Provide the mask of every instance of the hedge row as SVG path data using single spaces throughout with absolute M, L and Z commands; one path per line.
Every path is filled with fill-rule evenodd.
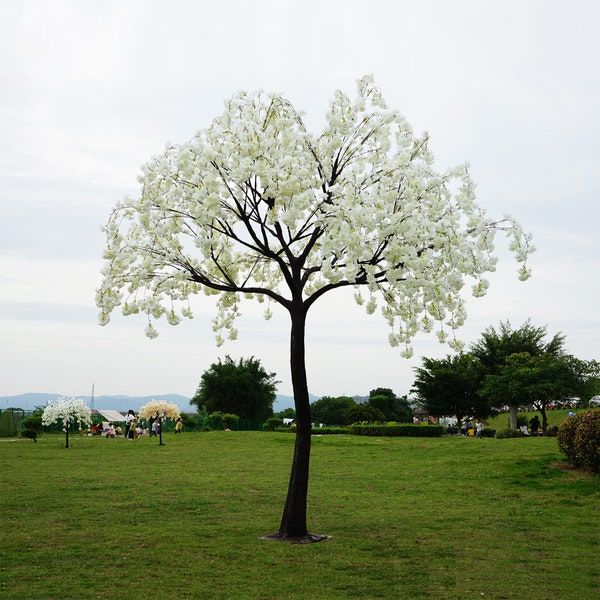
M 349 432 L 355 435 L 380 436 L 392 436 L 397 437 L 401 436 L 410 437 L 441 437 L 445 432 L 445 428 L 440 425 L 393 424 L 395 425 L 374 424 L 370 423 L 364 424 L 354 424 L 350 427 Z
M 320 435 L 343 434 L 348 434 L 349 432 L 348 428 L 344 427 L 331 427 L 328 426 L 324 427 L 312 428 L 312 435 Z M 296 433 L 296 428 L 287 426 L 288 427 L 278 427 L 272 430 L 281 433 Z

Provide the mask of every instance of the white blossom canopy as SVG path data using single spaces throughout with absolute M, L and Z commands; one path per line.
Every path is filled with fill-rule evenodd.
M 151 418 L 167 419 L 176 420 L 180 415 L 180 408 L 175 404 L 164 401 L 152 400 L 140 408 L 138 415 L 138 418 L 149 420 Z
M 372 314 L 379 305 L 391 329 L 389 340 L 393 346 L 401 345 L 405 356 L 411 355 L 410 341 L 419 330 L 431 331 L 437 321 L 440 341 L 463 324 L 466 316 L 462 291 L 468 281 L 475 296 L 485 295 L 488 283 L 483 275 L 495 269 L 494 236 L 498 230 L 510 235 L 510 247 L 520 264 L 520 278 L 528 278 L 526 259 L 532 249 L 530 238 L 510 216 L 494 221 L 476 204 L 473 185 L 466 164 L 441 173 L 435 171 L 427 136 L 415 137 L 405 117 L 387 107 L 371 76 L 358 81 L 358 93 L 354 101 L 338 90 L 330 105 L 323 132 L 315 137 L 306 131 L 301 118 L 288 101 L 276 94 L 239 92 L 227 101 L 224 113 L 187 143 L 173 146 L 143 166 L 141 197 L 120 201 L 106 225 L 107 242 L 103 282 L 97 293 L 101 324 L 106 324 L 112 311 L 120 305 L 124 314 L 144 313 L 148 316 L 147 336 L 158 335 L 152 321 L 164 316 L 171 325 L 192 314 L 188 300 L 195 293 L 220 294 L 214 328 L 220 345 L 223 331 L 236 338 L 234 323 L 241 297 L 273 300 L 288 308 L 300 301 L 306 310 L 323 294 L 337 287 L 354 286 L 356 301 Z M 452 335 L 448 337 L 450 345 L 459 345 Z
M 64 425 L 74 423 L 90 425 L 91 421 L 91 410 L 82 399 L 64 397 L 60 397 L 54 402 L 49 402 L 44 409 L 42 416 L 42 425 L 49 425 L 55 423 L 60 419 Z

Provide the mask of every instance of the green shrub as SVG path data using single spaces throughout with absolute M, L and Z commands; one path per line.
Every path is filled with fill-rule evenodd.
M 321 435 L 342 434 L 348 434 L 350 430 L 346 427 L 325 426 L 323 427 L 312 427 L 312 435 Z
M 235 414 L 229 413 L 225 413 L 221 411 L 217 411 L 210 414 L 209 418 L 217 427 L 222 426 L 226 428 L 230 428 L 239 421 L 239 416 Z
M 36 430 L 32 429 L 23 429 L 21 432 L 21 436 L 22 438 L 33 439 L 34 442 L 37 442 L 37 437 L 40 435 Z
M 278 428 L 284 427 L 283 426 L 283 418 L 271 417 L 263 424 L 263 429 L 266 431 L 274 431 Z
M 37 411 L 22 420 L 22 430 L 31 430 L 36 432 L 39 434 L 42 430 L 42 412 Z
M 440 425 L 393 424 L 369 423 L 355 423 L 349 428 L 350 433 L 357 435 L 380 436 L 393 436 L 397 437 L 401 436 L 412 437 L 441 437 L 444 432 L 444 427 Z
M 196 420 L 186 413 L 182 413 L 181 415 L 183 424 L 184 427 L 188 429 L 194 429 L 198 426 Z
M 577 466 L 577 455 L 575 447 L 575 438 L 578 422 L 578 417 L 576 416 L 567 419 L 559 428 L 557 439 L 559 451 L 566 455 L 568 462 L 576 466 Z
M 235 425 L 239 421 L 240 417 L 238 415 L 231 413 L 223 413 L 223 416 L 222 416 L 225 427 L 230 428 Z
M 519 430 L 507 428 L 496 432 L 494 436 L 498 439 L 515 438 L 519 438 L 524 437 L 523 433 Z
M 600 475 L 600 409 L 578 413 L 575 417 L 568 418 L 560 427 L 557 436 L 559 450 L 566 455 L 568 462 L 574 466 Z
M 24 419 L 23 420 L 21 425 L 22 429 L 20 433 L 22 438 L 33 439 L 34 442 L 37 442 L 37 437 L 41 436 L 42 428 L 42 411 L 36 411 Z
M 333 426 L 331 427 L 325 426 L 323 427 L 313 427 L 311 431 L 312 435 L 321 435 L 342 434 L 346 434 L 350 433 L 349 427 L 337 427 Z M 277 427 L 274 431 L 281 433 L 296 433 L 296 427 L 283 426 L 281 427 Z
M 385 416 L 379 409 L 367 403 L 365 404 L 358 404 L 352 407 L 347 410 L 347 423 L 376 422 L 385 420 Z

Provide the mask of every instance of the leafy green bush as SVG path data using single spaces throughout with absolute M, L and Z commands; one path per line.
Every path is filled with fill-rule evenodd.
M 557 435 L 557 439 L 559 451 L 566 455 L 567 461 L 576 466 L 577 466 L 577 455 L 575 447 L 575 436 L 578 424 L 578 416 L 573 417 L 569 417 L 559 428 Z M 584 413 L 578 413 L 581 415 Z
M 559 450 L 566 455 L 567 460 L 574 466 L 600 475 L 600 410 L 593 410 L 579 413 L 575 416 L 568 419 L 560 426 L 557 436 Z
M 321 435 L 342 434 L 346 434 L 350 433 L 349 427 L 334 427 L 336 426 L 329 427 L 325 426 L 323 427 L 313 427 L 311 431 L 312 435 Z M 290 427 L 282 426 L 284 427 L 277 427 L 274 431 L 281 433 L 296 433 L 296 426 Z
M 508 428 L 495 432 L 495 437 L 498 439 L 515 438 L 519 438 L 524 437 L 522 431 L 513 429 Z
M 181 413 L 182 420 L 183 424 L 184 427 L 188 429 L 194 429 L 198 426 L 196 420 L 186 413 Z
M 23 429 L 21 432 L 21 436 L 22 438 L 33 439 L 34 442 L 37 442 L 37 438 L 40 434 L 36 431 L 33 429 Z
M 385 415 L 377 408 L 367 403 L 368 404 L 358 404 L 352 407 L 347 410 L 347 423 L 373 422 L 385 421 Z
M 370 423 L 355 423 L 349 428 L 350 433 L 357 435 L 380 436 L 387 436 L 428 437 L 441 437 L 444 432 L 444 427 L 440 425 L 392 424 Z
M 41 436 L 42 428 L 42 411 L 37 409 L 34 413 L 23 419 L 21 426 L 22 427 L 21 434 L 21 438 L 33 439 L 34 442 L 37 442 L 37 437 Z
M 42 430 L 42 411 L 37 411 L 25 418 L 22 422 L 22 430 L 33 430 L 39 434 Z
M 350 430 L 346 427 L 337 427 L 333 426 L 329 427 L 325 426 L 326 427 L 315 427 L 311 430 L 313 435 L 321 435 L 342 434 L 348 434 Z
M 230 428 L 239 421 L 239 416 L 235 414 L 229 413 L 225 413 L 221 411 L 217 411 L 209 414 L 209 419 L 214 422 L 217 426 L 221 425 L 226 428 Z
M 267 419 L 262 428 L 266 431 L 274 431 L 278 428 L 283 427 L 283 418 L 272 417 Z

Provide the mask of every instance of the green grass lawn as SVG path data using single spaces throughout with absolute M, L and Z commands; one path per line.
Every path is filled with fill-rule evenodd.
M 453 599 L 592 599 L 600 596 L 600 486 L 598 479 L 566 469 L 554 438 L 482 439 L 451 437 L 436 439 L 404 438 L 368 438 L 344 435 L 314 437 L 308 511 L 311 532 L 331 534 L 330 540 L 310 545 L 296 545 L 258 539 L 277 530 L 285 498 L 293 448 L 293 436 L 274 432 L 218 432 L 165 434 L 166 446 L 158 446 L 156 439 L 123 440 L 73 437 L 68 450 L 61 435 L 45 435 L 38 441 L 0 441 L 1 486 L 0 517 L 0 598 L 14 600 L 111 598 L 126 599 L 344 599 L 348 598 Z

